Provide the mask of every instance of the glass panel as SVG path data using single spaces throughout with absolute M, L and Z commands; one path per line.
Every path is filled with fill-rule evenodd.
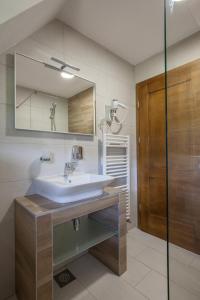
M 166 67 L 167 83 L 167 133 L 168 187 L 168 236 L 169 288 L 169 296 L 170 300 L 194 300 L 200 299 L 200 41 L 200 0 L 166 0 L 166 55 L 167 63 Z
M 79 230 L 75 231 L 73 224 L 73 222 L 68 222 L 54 227 L 54 265 L 55 267 L 63 263 L 82 253 L 92 247 L 108 239 L 117 234 L 117 230 L 112 229 L 89 217 L 81 217 L 80 220 Z

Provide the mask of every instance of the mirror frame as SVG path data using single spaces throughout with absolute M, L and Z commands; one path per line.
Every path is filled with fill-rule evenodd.
M 89 133 L 71 132 L 58 131 L 44 130 L 28 129 L 24 128 L 18 128 L 16 124 L 16 115 L 17 117 L 16 108 L 16 97 L 17 91 L 16 93 L 17 83 L 17 72 L 16 59 L 17 55 L 19 55 L 23 56 L 28 59 L 32 60 L 36 62 L 45 64 L 48 62 L 41 61 L 35 58 L 28 56 L 24 54 L 15 52 L 14 55 L 14 126 L 15 130 L 25 131 L 38 132 L 44 132 L 52 134 L 63 134 L 70 135 L 89 136 L 96 136 L 96 83 L 81 76 L 79 76 L 75 74 L 72 74 L 76 77 L 85 80 L 94 84 L 93 91 L 93 116 L 94 120 L 93 129 L 93 133 Z

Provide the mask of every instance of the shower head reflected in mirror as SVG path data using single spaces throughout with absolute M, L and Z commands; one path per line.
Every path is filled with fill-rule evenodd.
M 52 103 L 52 104 L 50 108 L 50 117 L 49 117 L 51 121 L 51 131 L 56 131 L 56 124 L 55 120 L 56 110 L 56 105 L 57 105 L 56 103 Z

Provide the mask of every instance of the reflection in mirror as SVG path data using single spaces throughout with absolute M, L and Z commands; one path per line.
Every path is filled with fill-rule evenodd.
M 65 69 L 61 69 L 59 65 L 54 63 L 53 67 L 44 63 L 16 53 L 15 58 L 15 116 L 15 128 L 17 129 L 65 133 L 82 134 L 86 134 L 90 135 L 94 134 L 95 114 L 95 85 L 94 83 L 72 74 Z

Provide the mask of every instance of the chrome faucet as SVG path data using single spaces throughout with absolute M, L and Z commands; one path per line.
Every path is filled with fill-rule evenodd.
M 67 178 L 69 177 L 69 175 L 73 174 L 74 170 L 75 172 L 76 166 L 76 162 L 67 162 L 66 164 L 65 162 L 64 173 L 64 177 Z
M 82 146 L 74 145 L 72 148 L 71 158 L 71 162 L 69 162 L 65 163 L 64 172 L 64 176 L 67 180 L 69 176 L 69 175 L 73 174 L 78 164 L 78 161 L 82 159 L 83 159 L 83 153 Z

